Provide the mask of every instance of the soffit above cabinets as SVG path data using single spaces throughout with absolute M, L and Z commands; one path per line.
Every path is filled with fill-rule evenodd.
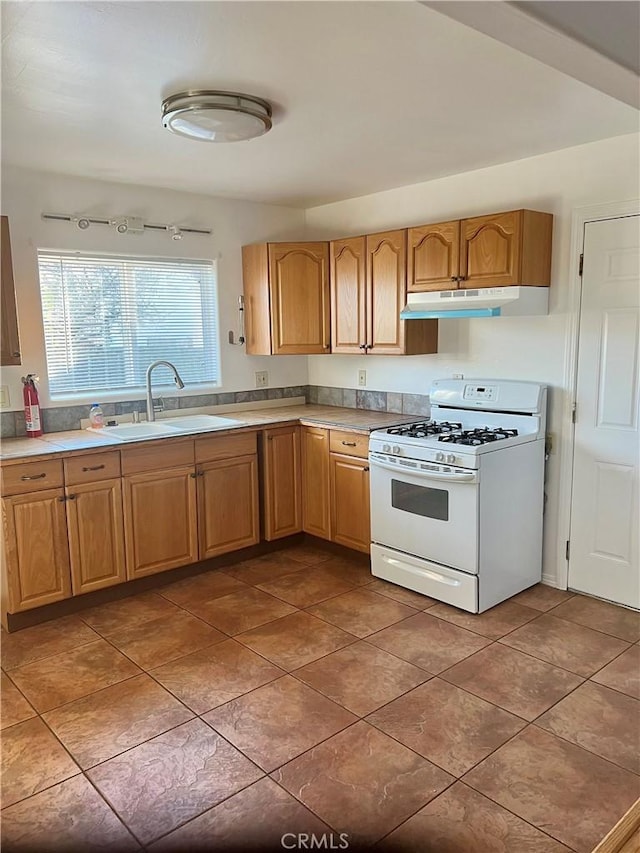
M 415 2 L 169 2 L 65 2 L 28 3 L 6 0 L 1 5 L 3 37 L 3 163 L 61 173 L 304 208 L 528 157 L 637 130 L 637 112 L 631 107 L 437 11 Z M 272 102 L 274 127 L 266 136 L 248 142 L 220 145 L 195 142 L 168 134 L 161 124 L 161 100 L 169 94 L 196 86 L 247 92 Z

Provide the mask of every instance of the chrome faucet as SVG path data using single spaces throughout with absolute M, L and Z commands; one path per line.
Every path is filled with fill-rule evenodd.
M 150 364 L 146 372 L 146 393 L 147 415 L 147 420 L 151 422 L 155 421 L 155 413 L 152 395 L 151 384 L 151 375 L 154 368 L 160 365 L 168 367 L 173 373 L 174 377 L 174 381 L 178 389 L 183 389 L 185 386 L 176 368 L 171 362 L 164 360 L 157 360 Z

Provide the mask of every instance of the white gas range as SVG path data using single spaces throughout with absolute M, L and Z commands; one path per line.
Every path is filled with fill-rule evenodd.
M 372 545 L 371 560 L 373 575 L 472 612 L 481 612 L 541 580 L 543 492 L 545 452 L 546 387 L 535 383 L 503 380 L 435 380 L 430 391 L 432 420 L 372 432 L 369 447 Z

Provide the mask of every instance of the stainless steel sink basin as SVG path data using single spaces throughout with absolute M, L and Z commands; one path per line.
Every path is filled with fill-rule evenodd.
M 89 428 L 90 431 L 114 438 L 123 441 L 132 441 L 155 437 L 174 435 L 189 432 L 193 433 L 219 430 L 241 425 L 243 421 L 224 417 L 205 415 L 188 416 L 167 418 L 160 421 L 149 422 L 137 424 L 123 424 L 99 429 Z
M 165 418 L 156 423 L 165 426 L 169 426 L 173 429 L 184 431 L 191 431 L 195 432 L 229 428 L 243 424 L 241 420 L 209 415 L 194 415 L 188 416 Z
M 153 423 L 131 424 L 123 424 L 111 427 L 106 427 L 98 429 L 89 428 L 90 431 L 106 436 L 118 439 L 122 441 L 133 441 L 151 437 L 175 435 L 177 429 L 154 422 Z

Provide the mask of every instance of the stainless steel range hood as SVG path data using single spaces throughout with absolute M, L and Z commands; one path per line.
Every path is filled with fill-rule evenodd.
M 505 287 L 478 289 L 468 289 L 414 293 L 408 293 L 407 302 L 399 317 L 404 320 L 419 319 L 433 319 L 548 315 L 548 287 L 510 286 Z

